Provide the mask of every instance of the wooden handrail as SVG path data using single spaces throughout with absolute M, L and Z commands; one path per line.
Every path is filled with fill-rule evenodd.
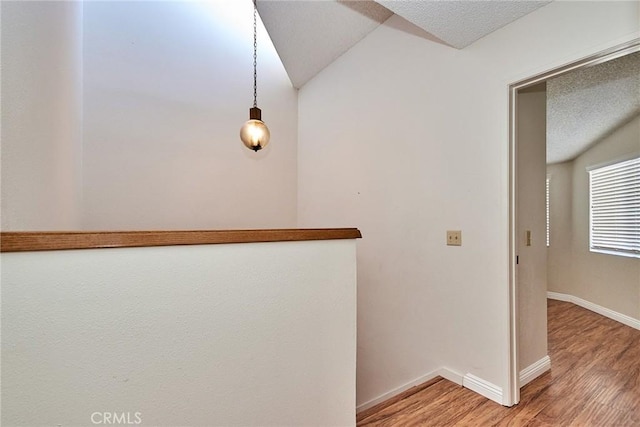
M 362 238 L 360 231 L 355 228 L 335 228 L 331 229 L 273 229 L 251 230 L 198 230 L 176 231 L 72 231 L 50 232 L 0 232 L 0 252 L 48 251 L 53 250 L 86 249 L 136 247 L 187 245 L 197 245 L 243 243 L 347 239 Z

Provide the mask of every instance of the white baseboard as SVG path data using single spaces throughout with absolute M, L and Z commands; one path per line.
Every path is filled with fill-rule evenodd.
M 526 368 L 520 371 L 519 378 L 520 382 L 519 383 L 520 387 L 521 387 L 527 384 L 544 373 L 551 369 L 551 361 L 548 355 L 532 364 Z
M 454 383 L 462 386 L 463 384 L 463 375 L 450 369 L 443 367 L 437 370 L 439 376 L 448 380 Z
M 475 392 L 502 405 L 502 389 L 496 385 L 482 379 L 471 374 L 466 374 L 462 381 L 462 385 L 466 388 Z
M 392 398 L 405 391 L 415 386 L 422 384 L 439 376 L 462 386 L 462 375 L 443 367 L 413 380 L 388 392 L 387 392 L 356 407 L 356 412 L 360 412 Z
M 547 298 L 562 301 L 570 302 L 589 310 L 636 329 L 640 330 L 640 320 L 631 317 L 614 311 L 610 309 L 603 307 L 572 295 L 548 291 L 547 294 Z
M 463 386 L 481 395 L 502 405 L 503 403 L 503 396 L 502 389 L 499 387 L 482 379 L 471 374 L 466 374 L 463 379 Z
M 473 391 L 502 405 L 503 403 L 502 389 L 497 386 L 471 374 L 462 375 L 448 368 L 442 367 L 394 389 L 366 402 L 361 404 L 356 407 L 356 412 L 361 412 L 394 397 L 411 388 L 431 380 L 439 376 Z

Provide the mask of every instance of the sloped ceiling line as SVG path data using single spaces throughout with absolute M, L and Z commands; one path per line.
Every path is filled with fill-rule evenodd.
M 425 32 L 425 38 L 456 48 L 461 49 L 507 24 L 547 4 L 551 0 L 523 1 L 487 0 L 483 1 L 389 0 L 258 0 L 257 5 L 260 16 L 271 38 L 294 87 L 300 88 L 314 76 L 348 50 L 395 13 Z

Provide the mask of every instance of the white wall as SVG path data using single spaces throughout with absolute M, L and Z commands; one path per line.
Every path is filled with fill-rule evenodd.
M 82 4 L 77 2 L 22 2 L 2 1 L 1 6 L 1 62 L 2 74 L 1 91 L 2 95 L 1 132 L 1 229 L 6 230 L 46 230 L 73 229 L 79 226 L 78 210 L 80 205 L 81 181 L 80 113 L 81 109 L 81 30 Z
M 519 262 L 517 269 L 517 288 L 519 321 L 518 326 L 518 356 L 519 372 L 547 356 L 547 266 L 545 190 L 546 173 L 546 93 L 544 89 L 538 91 L 518 93 L 517 102 L 517 127 L 518 133 L 517 160 L 517 238 Z M 528 246 L 526 235 L 527 230 L 531 232 L 531 241 Z
M 203 2 L 81 2 L 2 2 L 3 184 L 2 229 L 176 229 L 275 228 L 296 226 L 297 170 L 297 96 L 262 24 L 258 36 L 258 103 L 273 137 L 270 146 L 256 154 L 242 146 L 238 135 L 253 103 L 252 40 L 252 3 L 222 0 Z
M 129 413 L 133 422 L 138 411 L 143 425 L 174 426 L 355 425 L 355 353 L 356 245 L 354 240 L 83 250 L 2 254 L 2 426 L 91 425 L 93 412 Z
M 551 166 L 553 183 L 551 189 L 554 199 L 570 199 L 570 203 L 566 202 L 552 208 L 552 250 L 549 254 L 550 264 L 550 275 L 549 290 L 574 296 L 614 311 L 640 320 L 640 259 L 590 252 L 589 247 L 589 180 L 587 168 L 594 166 L 640 154 L 640 116 L 636 116 L 633 120 L 625 124 L 569 163 L 571 176 L 554 172 L 561 167 Z M 569 236 L 571 250 L 567 251 L 556 247 L 556 242 L 560 236 Z M 561 219 L 570 216 L 570 223 Z M 555 238 L 556 231 L 560 235 Z
M 358 403 L 362 405 L 443 365 L 463 374 L 470 373 L 503 388 L 508 382 L 508 84 L 630 39 L 639 29 L 637 2 L 554 2 L 459 51 L 416 36 L 413 28 L 400 18 L 393 17 L 301 88 L 299 99 L 299 164 L 298 213 L 300 226 L 357 225 L 363 235 L 358 254 Z M 463 247 L 445 247 L 446 229 L 462 229 Z
M 258 68 L 258 103 L 272 135 L 271 146 L 256 154 L 246 149 L 239 140 L 239 129 L 248 118 L 248 110 L 253 104 L 252 37 L 252 2 L 88 2 L 84 12 L 84 127 L 85 229 L 207 228 L 248 228 L 293 227 L 296 221 L 297 96 L 264 29 L 260 26 Z

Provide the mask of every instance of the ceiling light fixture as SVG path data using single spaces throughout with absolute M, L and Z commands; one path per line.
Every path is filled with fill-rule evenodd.
M 254 50 L 253 59 L 254 83 L 254 98 L 253 107 L 249 109 L 250 114 L 250 118 L 242 127 L 240 131 L 240 138 L 246 147 L 256 152 L 267 146 L 270 140 L 270 134 L 269 130 L 261 118 L 261 111 L 257 106 L 257 9 L 256 0 L 253 0 L 254 12 L 253 16 L 254 22 L 253 26 L 254 42 L 253 46 Z

